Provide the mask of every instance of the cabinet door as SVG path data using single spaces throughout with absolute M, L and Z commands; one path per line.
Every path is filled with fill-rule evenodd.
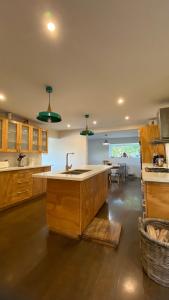
M 48 132 L 45 130 L 41 130 L 41 150 L 43 153 L 47 153 L 48 151 Z
M 30 152 L 30 126 L 25 124 L 21 124 L 20 129 L 20 151 L 25 152 Z
M 14 121 L 11 121 L 7 120 L 7 152 L 19 152 L 19 123 Z
M 5 120 L 2 118 L 0 118 L 0 152 L 6 151 L 5 150 L 6 139 L 5 134 Z
M 35 127 L 32 127 L 31 142 L 32 145 L 31 149 L 32 147 L 31 151 L 34 152 L 39 152 L 40 150 L 40 129 Z
M 165 155 L 165 152 L 164 145 L 161 144 L 153 145 L 152 142 L 154 139 L 158 139 L 160 137 L 159 126 L 157 125 L 155 125 L 151 124 L 153 125 L 148 125 L 140 129 L 140 136 L 141 150 L 142 162 L 145 163 L 152 163 L 153 155 L 153 153 L 162 154 L 160 155 Z

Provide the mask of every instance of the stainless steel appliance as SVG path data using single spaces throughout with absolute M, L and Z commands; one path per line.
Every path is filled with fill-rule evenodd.
M 152 142 L 154 143 L 158 143 L 156 144 L 163 143 L 169 143 L 169 107 L 165 107 L 167 108 L 160 108 L 158 115 L 158 118 L 157 118 L 160 130 L 160 139 L 156 139 Z

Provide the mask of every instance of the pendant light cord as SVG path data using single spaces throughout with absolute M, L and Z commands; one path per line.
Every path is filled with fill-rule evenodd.
M 87 117 L 86 119 L 86 130 L 88 130 Z
M 48 108 L 48 112 L 51 112 L 51 108 L 50 99 L 50 91 L 49 93 L 49 101 Z

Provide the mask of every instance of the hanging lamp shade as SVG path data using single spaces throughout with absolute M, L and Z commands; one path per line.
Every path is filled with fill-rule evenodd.
M 49 102 L 47 111 L 43 111 L 38 113 L 37 119 L 44 122 L 52 123 L 56 123 L 61 121 L 62 120 L 61 116 L 57 113 L 56 112 L 52 112 L 50 102 L 50 95 L 53 91 L 53 88 L 50 86 L 46 86 L 46 92 L 48 93 L 49 97 Z
M 80 132 L 80 135 L 86 136 L 90 136 L 94 135 L 94 132 L 88 129 L 87 119 L 89 118 L 89 114 L 87 114 L 84 116 L 86 119 L 86 128 Z
M 105 139 L 103 143 L 101 144 L 104 146 L 108 146 L 110 144 L 107 139 L 107 134 L 105 134 Z

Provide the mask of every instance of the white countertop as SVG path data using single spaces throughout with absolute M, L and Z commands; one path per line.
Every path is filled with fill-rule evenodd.
M 23 170 L 35 168 L 48 167 L 52 166 L 50 165 L 27 165 L 29 166 L 19 167 L 15 166 L 17 167 L 10 167 L 0 168 L 0 172 L 14 171 L 18 171 Z
M 146 163 L 142 165 L 142 178 L 144 182 L 158 182 L 169 183 L 169 173 L 162 173 L 150 172 L 146 172 L 145 169 L 147 167 L 153 168 L 154 167 L 153 164 L 146 164 Z M 167 167 L 165 164 L 164 167 Z
M 61 174 L 66 171 L 64 170 L 63 170 L 59 172 L 49 171 L 51 172 L 40 173 L 34 174 L 33 177 L 40 178 L 54 179 L 67 180 L 82 181 L 94 176 L 98 174 L 108 170 L 112 168 L 112 166 L 102 165 L 85 165 L 69 170 L 72 171 L 78 169 L 86 169 L 91 171 L 81 174 L 77 175 L 69 174 Z

